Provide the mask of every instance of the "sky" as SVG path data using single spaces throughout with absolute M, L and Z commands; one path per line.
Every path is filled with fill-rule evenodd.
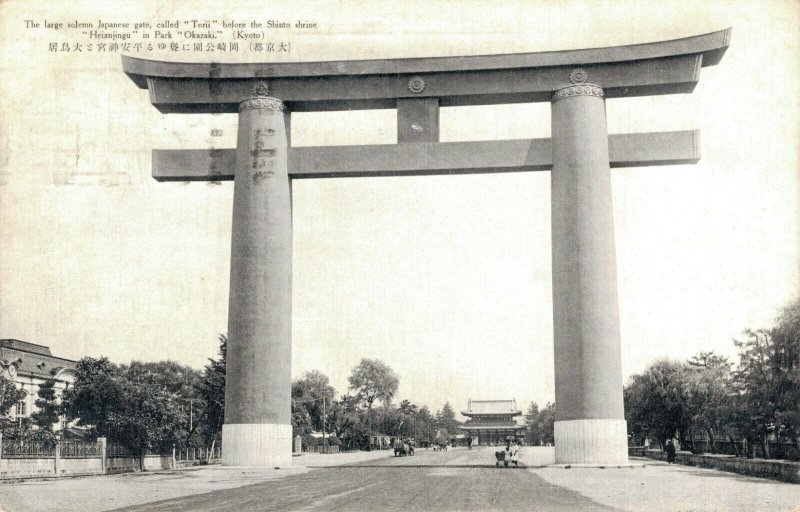
M 49 52 L 49 44 L 84 39 L 66 29 L 26 28 L 25 20 L 131 22 L 185 19 L 316 21 L 317 29 L 276 31 L 268 38 L 291 44 L 289 53 L 217 53 L 214 60 L 280 62 L 517 53 L 632 44 L 685 37 L 733 27 L 732 44 L 719 65 L 703 68 L 693 94 L 607 100 L 608 133 L 701 129 L 701 161 L 693 165 L 612 170 L 623 372 L 626 379 L 660 358 L 684 359 L 705 350 L 736 358 L 733 342 L 745 328 L 770 327 L 779 308 L 799 292 L 800 227 L 798 223 L 800 4 L 786 1 L 415 2 L 392 5 L 369 2 L 182 2 L 179 9 L 156 2 L 28 2 L 13 0 L 0 3 L 0 336 L 49 345 L 55 355 L 70 358 L 106 356 L 116 362 L 171 359 L 200 369 L 217 352 L 217 335 L 227 331 L 232 183 L 159 183 L 151 178 L 150 150 L 235 147 L 236 115 L 161 115 L 121 69 L 120 53 Z M 319 368 L 342 394 L 347 390 L 347 376 L 362 357 L 382 359 L 400 374 L 398 397 L 439 409 L 446 400 L 462 411 L 470 399 L 516 399 L 520 408 L 554 399 L 549 172 L 486 175 L 298 180 L 293 183 L 293 376 Z M 549 103 L 442 108 L 441 141 L 518 139 L 550 136 Z M 292 114 L 292 145 L 300 146 L 395 143 L 395 110 Z M 207 61 L 208 55 L 159 50 L 131 55 L 162 60 Z

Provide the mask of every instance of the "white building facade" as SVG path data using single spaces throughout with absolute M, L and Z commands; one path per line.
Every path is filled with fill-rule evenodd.
M 0 339 L 0 372 L 4 378 L 12 382 L 26 393 L 25 397 L 10 411 L 8 416 L 14 420 L 30 417 L 37 409 L 35 404 L 40 385 L 50 380 L 54 381 L 56 396 L 60 399 L 64 391 L 74 383 L 75 375 L 76 361 L 54 356 L 51 352 L 49 347 L 25 341 L 14 339 Z M 59 430 L 67 427 L 63 418 L 58 425 L 54 425 L 54 429 Z

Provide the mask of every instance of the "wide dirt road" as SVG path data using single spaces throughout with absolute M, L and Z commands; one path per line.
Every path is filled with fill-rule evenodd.
M 278 480 L 142 505 L 118 510 L 133 511 L 411 511 L 577 511 L 608 511 L 613 509 L 594 502 L 573 491 L 551 484 L 529 471 L 521 468 L 495 468 L 492 448 L 456 450 L 443 453 L 421 450 L 413 457 L 387 458 L 346 466 L 324 468 Z

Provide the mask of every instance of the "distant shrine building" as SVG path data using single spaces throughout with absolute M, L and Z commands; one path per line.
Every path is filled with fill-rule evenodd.
M 49 380 L 53 380 L 56 396 L 60 397 L 65 389 L 74 383 L 75 375 L 76 361 L 63 358 L 52 355 L 50 348 L 46 346 L 14 339 L 0 339 L 0 372 L 5 379 L 12 382 L 26 393 L 24 398 L 17 403 L 10 412 L 9 417 L 15 420 L 30 417 L 32 413 L 36 411 L 35 403 L 39 386 Z M 62 429 L 67 426 L 63 418 L 55 428 Z
M 470 418 L 458 428 L 473 439 L 473 445 L 488 445 L 503 444 L 508 438 L 524 439 L 526 427 L 517 424 L 515 418 L 523 413 L 517 409 L 516 400 L 469 400 L 467 411 L 460 411 L 463 416 Z

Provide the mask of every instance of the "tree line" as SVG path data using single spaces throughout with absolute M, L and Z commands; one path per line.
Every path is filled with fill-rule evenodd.
M 654 363 L 642 373 L 632 376 L 624 390 L 625 408 L 629 434 L 641 440 L 646 437 L 656 439 L 663 445 L 666 439 L 677 436 L 683 446 L 697 452 L 706 448 L 713 453 L 718 452 L 718 443 L 723 440 L 736 455 L 752 457 L 759 451 L 767 458 L 777 455 L 786 458 L 797 458 L 800 453 L 800 297 L 782 309 L 774 326 L 767 329 L 745 329 L 742 340 L 734 340 L 739 359 L 735 363 L 712 352 L 701 352 L 684 362 L 661 360 Z M 795 450 L 771 454 L 770 443 L 780 446 L 790 446 Z M 695 439 L 707 438 L 707 445 L 696 446 Z
M 420 406 L 403 399 L 398 405 L 393 402 L 400 380 L 391 368 L 379 360 L 363 359 L 352 370 L 348 380 L 348 393 L 338 397 L 327 376 L 316 370 L 307 372 L 292 384 L 292 400 L 293 434 L 301 436 L 306 445 L 322 444 L 322 438 L 311 436 L 312 432 L 324 432 L 328 434 L 327 443 L 343 446 L 350 449 L 371 449 L 374 436 L 413 437 L 419 442 L 432 442 L 437 438 L 456 435 L 458 426 L 452 406 L 448 402 L 440 409 L 433 413 L 426 405 Z M 323 417 L 323 403 L 326 411 Z
M 734 363 L 712 352 L 701 352 L 684 362 L 662 359 L 651 364 L 644 372 L 631 376 L 624 388 L 625 413 L 632 444 L 641 444 L 647 439 L 654 439 L 663 447 L 668 438 L 677 437 L 682 445 L 695 452 L 707 451 L 718 454 L 724 441 L 728 450 L 739 456 L 755 457 L 757 453 L 765 457 L 800 458 L 800 298 L 796 298 L 781 310 L 773 327 L 765 329 L 747 329 L 743 331 L 743 339 L 733 341 L 738 350 L 738 361 Z M 546 445 L 554 442 L 555 403 L 548 403 L 542 410 L 535 402 L 530 404 L 525 416 L 528 442 L 533 445 Z M 779 447 L 793 446 L 793 450 L 781 449 L 779 453 L 772 453 L 771 445 Z
M 757 447 L 767 457 L 771 456 L 770 442 L 795 446 L 793 458 L 800 454 L 800 297 L 782 309 L 773 328 L 743 331 L 742 340 L 733 340 L 739 352 L 736 364 L 712 352 L 701 352 L 686 361 L 659 360 L 630 378 L 623 391 L 628 431 L 634 443 L 650 438 L 662 442 L 676 435 L 683 446 L 698 452 L 704 447 L 715 453 L 721 440 L 739 455 L 755 456 Z M 84 358 L 77 362 L 75 382 L 58 398 L 51 380 L 39 386 L 35 414 L 11 421 L 9 413 L 25 393 L 5 378 L 0 378 L 0 428 L 4 439 L 34 440 L 52 444 L 55 439 L 54 427 L 63 418 L 86 429 L 90 437 L 103 436 L 136 452 L 165 451 L 174 447 L 212 447 L 220 441 L 224 415 L 224 396 L 227 338 L 219 336 L 219 354 L 200 371 L 171 361 L 114 364 L 106 358 Z M 363 359 L 352 369 L 347 392 L 339 395 L 325 374 L 315 369 L 291 383 L 292 432 L 310 446 L 323 441 L 313 433 L 326 432 L 327 443 L 354 449 L 370 448 L 375 435 L 413 437 L 420 441 L 441 441 L 457 434 L 459 424 L 449 402 L 435 412 L 406 400 L 394 404 L 400 377 L 387 365 L 379 360 Z M 552 444 L 556 405 L 551 402 L 541 409 L 533 402 L 525 414 L 529 444 Z M 708 446 L 695 446 L 698 436 L 707 439 Z
M 550 446 L 554 444 L 555 403 L 548 402 L 541 410 L 536 402 L 532 402 L 529 406 L 524 419 L 527 427 L 527 433 L 526 438 L 529 445 L 538 446 Z
M 134 453 L 157 452 L 166 453 L 173 448 L 204 447 L 211 449 L 220 442 L 224 420 L 227 337 L 220 334 L 218 355 L 201 370 L 169 361 L 116 364 L 105 358 L 85 357 L 77 362 L 75 382 L 58 399 L 51 380 L 40 386 L 36 403 L 37 411 L 30 417 L 11 421 L 8 414 L 24 395 L 12 382 L 0 378 L 0 425 L 4 439 L 26 440 L 54 443 L 59 420 L 63 418 L 84 429 L 88 438 L 105 437 L 108 442 L 125 446 Z M 302 438 L 305 445 L 322 444 L 319 432 L 325 431 L 325 443 L 355 449 L 369 449 L 375 436 L 414 437 L 420 441 L 432 441 L 437 437 L 456 435 L 458 426 L 452 406 L 448 403 L 435 412 L 404 399 L 398 404 L 393 403 L 399 384 L 399 376 L 382 361 L 364 358 L 352 369 L 346 393 L 338 394 L 326 376 L 318 370 L 309 371 L 291 384 L 291 405 L 293 434 Z

